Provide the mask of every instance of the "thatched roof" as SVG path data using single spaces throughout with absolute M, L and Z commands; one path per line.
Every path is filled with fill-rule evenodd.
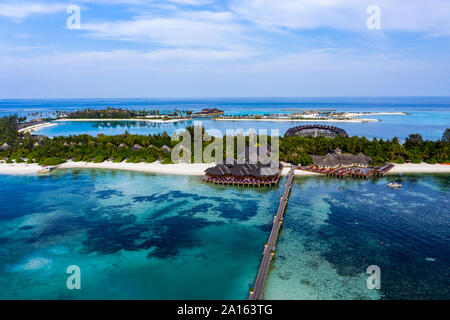
M 118 146 L 119 148 L 123 147 L 127 148 L 127 146 L 123 143 L 122 143 Z
M 279 169 L 270 167 L 270 165 L 254 164 L 244 163 L 246 164 L 237 164 L 231 165 L 223 164 L 219 164 L 214 167 L 206 169 L 205 173 L 214 176 L 235 176 L 240 177 L 244 176 L 263 177 L 268 177 L 276 175 L 279 173 Z
M 137 151 L 143 148 L 141 145 L 137 144 L 135 144 L 131 149 L 131 150 L 136 151 Z
M 371 161 L 371 157 L 365 155 L 361 153 L 357 154 L 359 155 L 342 154 L 340 149 L 338 147 L 333 153 L 329 153 L 325 156 L 317 156 L 313 155 L 311 156 L 315 165 L 319 166 L 328 167 L 333 167 L 341 165 L 351 165 L 356 164 L 354 165 L 368 166 Z
M 6 142 L 0 146 L 0 151 L 4 151 L 9 149 L 12 147 L 7 143 Z
M 167 153 L 172 151 L 172 149 L 166 145 L 163 145 L 162 148 L 163 151 Z

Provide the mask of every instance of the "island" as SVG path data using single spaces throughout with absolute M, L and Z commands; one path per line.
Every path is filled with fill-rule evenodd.
M 273 114 L 275 113 L 267 114 L 232 115 L 218 115 L 213 120 L 224 121 L 299 121 L 312 122 L 310 121 L 327 122 L 376 122 L 381 121 L 380 119 L 370 118 L 361 118 L 361 116 L 378 115 L 409 115 L 404 112 L 340 112 L 330 109 L 309 110 L 289 109 L 283 109 L 283 111 L 292 111 L 289 113 Z
M 203 175 L 207 169 L 215 165 L 214 163 L 194 163 L 193 158 L 185 163 L 172 163 L 171 150 L 179 143 L 172 140 L 168 134 L 140 135 L 125 134 L 113 136 L 99 135 L 95 137 L 83 134 L 70 136 L 50 138 L 18 130 L 23 126 L 18 115 L 0 118 L 0 147 L 1 173 L 20 173 L 22 169 L 35 172 L 45 167 L 62 165 L 61 167 L 103 168 L 170 173 Z M 322 126 L 316 130 L 308 127 L 295 127 L 279 140 L 279 158 L 286 166 L 297 165 L 303 172 L 298 174 L 318 174 L 311 166 L 327 167 L 336 159 L 325 162 L 320 160 L 334 150 L 352 166 L 367 167 L 370 161 L 370 166 L 375 169 L 390 163 L 395 164 L 395 169 L 391 168 L 393 172 L 413 172 L 450 172 L 450 129 L 446 130 L 441 139 L 434 141 L 425 140 L 418 134 L 410 134 L 402 145 L 396 137 L 390 140 L 368 139 L 364 137 L 348 137 L 343 130 L 332 127 Z M 207 141 L 203 141 L 202 146 L 203 152 L 212 143 L 224 143 L 227 137 L 212 137 Z M 185 128 L 194 137 L 194 126 Z M 362 154 L 356 158 L 345 155 L 357 155 Z M 266 137 L 270 145 L 271 137 Z M 245 145 L 249 147 L 248 137 Z M 225 161 L 225 154 L 220 160 Z

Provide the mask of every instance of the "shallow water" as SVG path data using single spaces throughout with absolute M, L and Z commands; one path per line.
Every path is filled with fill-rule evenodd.
M 74 110 L 82 108 L 100 109 L 107 107 L 138 108 L 156 109 L 170 111 L 174 109 L 198 111 L 207 107 L 217 107 L 232 115 L 280 113 L 286 113 L 285 109 L 335 109 L 341 111 L 384 112 L 408 112 L 410 115 L 379 115 L 365 117 L 381 119 L 381 122 L 361 123 L 325 123 L 343 128 L 351 135 L 365 136 L 370 139 L 374 137 L 386 139 L 390 139 L 396 136 L 402 140 L 412 133 L 420 133 L 425 139 L 436 140 L 441 138 L 443 133 L 450 123 L 450 98 L 428 97 L 430 98 L 411 97 L 407 98 L 309 98 L 287 99 L 221 99 L 199 100 L 125 99 L 108 100 L 90 99 L 10 100 L 0 100 L 0 116 L 17 113 L 25 116 L 30 112 L 40 112 L 45 113 L 57 110 Z M 170 134 L 174 131 L 194 124 L 190 121 L 173 123 L 111 122 L 82 122 L 60 123 L 56 126 L 42 129 L 37 133 L 49 136 L 69 135 L 85 133 L 95 135 L 102 133 L 110 135 L 121 134 L 126 131 L 137 134 L 152 134 L 166 132 Z M 202 119 L 203 124 L 206 129 L 218 129 L 223 134 L 229 129 L 278 129 L 280 134 L 284 134 L 289 128 L 310 122 L 215 121 L 208 119 Z
M 283 226 L 265 295 L 268 299 L 450 299 L 450 214 L 449 207 L 450 175 L 403 175 L 368 181 L 356 180 L 345 180 L 313 177 L 296 179 Z M 367 278 L 366 269 L 371 265 L 378 265 L 381 269 L 381 290 L 369 290 L 366 285 Z M 395 179 L 403 184 L 403 189 L 391 190 L 384 184 Z
M 245 299 L 258 270 L 263 244 L 267 238 L 282 188 L 262 189 L 232 188 L 202 184 L 199 177 L 156 175 L 133 172 L 101 170 L 62 170 L 53 172 L 50 176 L 0 176 L 0 298 L 9 299 Z M 267 299 L 357 299 L 450 298 L 450 252 L 448 244 L 450 239 L 450 218 L 449 205 L 450 179 L 449 175 L 404 175 L 375 180 L 340 180 L 320 177 L 296 178 L 265 294 Z M 365 269 L 372 264 L 381 266 L 383 288 L 379 291 L 367 290 Z M 82 290 L 67 290 L 65 269 L 71 264 L 81 267 Z M 404 188 L 392 191 L 384 185 L 391 180 L 400 180 Z
M 0 220 L 0 299 L 221 299 L 245 299 L 256 274 L 270 220 L 271 202 L 278 197 L 278 189 L 255 190 L 240 188 L 229 189 L 202 184 L 199 177 L 188 177 L 94 170 L 63 170 L 46 177 L 26 176 L 0 176 L 0 200 L 3 204 Z M 70 264 L 81 267 L 82 290 L 67 290 L 65 271 Z

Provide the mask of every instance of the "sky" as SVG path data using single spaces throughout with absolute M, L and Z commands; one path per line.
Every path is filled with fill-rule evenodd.
M 0 0 L 0 99 L 19 98 L 151 98 L 270 97 L 375 96 L 450 96 L 450 0 L 171 0 L 86 0 L 50 1 Z M 80 20 L 70 18 L 75 12 L 67 9 L 79 7 Z

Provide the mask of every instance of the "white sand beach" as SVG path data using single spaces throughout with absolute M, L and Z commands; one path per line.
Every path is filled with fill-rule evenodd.
M 121 122 L 127 121 L 136 122 L 141 122 L 164 123 L 169 123 L 187 121 L 192 120 L 192 118 L 168 119 L 170 120 L 144 118 L 141 118 L 137 119 L 58 119 L 53 121 L 56 122 L 104 122 L 106 121 L 110 122 L 114 121 Z
M 58 124 L 52 122 L 48 122 L 46 123 L 42 123 L 38 124 L 25 128 L 18 130 L 18 132 L 25 133 L 30 132 L 34 132 L 44 128 L 55 126 Z
M 160 162 L 148 163 L 125 163 L 127 162 L 115 163 L 110 161 L 106 161 L 102 163 L 78 162 L 69 161 L 59 166 L 60 169 L 81 168 L 118 170 L 122 170 L 144 172 L 163 174 L 184 175 L 202 176 L 207 168 L 213 167 L 216 164 L 161 164 Z M 411 173 L 450 173 L 450 165 L 446 165 L 421 163 L 423 164 L 397 164 L 388 174 Z M 7 164 L 1 161 L 0 166 L 0 174 L 22 175 L 37 174 L 42 167 L 37 164 L 27 164 L 23 163 L 17 164 Z M 320 176 L 321 174 L 296 169 L 295 176 Z M 287 175 L 289 171 L 290 167 L 285 167 L 282 172 L 282 175 Z
M 37 164 L 27 164 L 23 163 L 17 164 L 7 164 L 3 162 L 0 162 L 0 174 L 15 175 L 32 175 L 37 174 L 38 170 L 40 170 L 42 167 Z
M 185 118 L 181 119 L 172 119 L 168 120 L 156 119 L 58 119 L 51 122 L 43 123 L 35 125 L 23 129 L 17 130 L 24 133 L 29 132 L 35 132 L 44 128 L 55 126 L 60 122 L 101 122 L 108 121 L 106 122 L 119 121 L 121 122 L 126 121 L 135 122 L 139 122 L 144 121 L 142 122 L 161 123 L 171 123 L 187 121 L 191 120 L 191 118 Z
M 231 118 L 215 118 L 212 120 L 219 121 L 255 121 L 278 122 L 346 122 L 350 123 L 373 122 L 377 122 L 382 120 L 376 119 L 367 119 L 363 118 L 357 119 L 346 119 L 342 120 L 336 119 L 322 119 L 318 118 L 304 119 L 290 119 L 276 118 L 270 119 L 272 118 L 256 119 L 248 119 L 250 118 L 243 119 L 235 118 L 237 119 Z
M 395 167 L 387 174 L 408 173 L 450 173 L 450 165 L 434 164 L 423 163 L 419 164 L 405 163 L 407 164 L 395 164 Z
M 186 175 L 197 175 L 201 176 L 207 168 L 214 166 L 214 164 L 161 164 L 160 162 L 148 163 L 125 163 L 127 162 L 115 163 L 110 161 L 106 161 L 102 163 L 78 162 L 70 162 L 70 161 L 58 166 L 62 169 L 67 168 L 88 168 L 103 169 L 122 170 L 146 172 L 163 174 Z
M 358 113 L 350 112 L 345 114 L 348 116 L 359 116 L 376 115 L 408 115 L 408 113 L 404 112 L 376 112 Z
M 115 163 L 110 161 L 106 161 L 102 163 L 76 162 L 69 161 L 58 166 L 59 169 L 82 168 L 121 170 L 155 173 L 164 174 L 187 175 L 203 175 L 206 169 L 215 165 L 213 164 L 162 164 L 158 162 L 150 163 L 125 163 L 127 162 Z M 1 161 L 0 166 L 0 174 L 24 175 L 31 174 L 37 174 L 39 170 L 43 168 L 37 164 L 27 164 L 23 163 L 17 164 L 7 164 Z

